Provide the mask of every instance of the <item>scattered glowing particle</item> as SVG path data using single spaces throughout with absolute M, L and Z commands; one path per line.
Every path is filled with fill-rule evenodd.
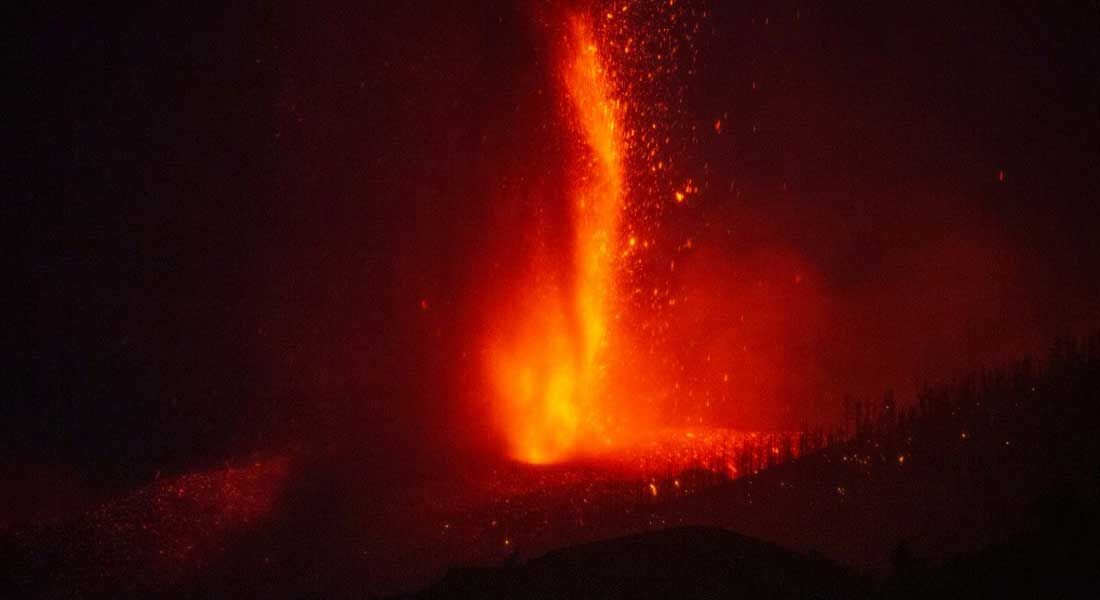
M 653 497 L 656 497 L 658 494 L 658 489 L 657 487 L 654 483 L 650 483 L 648 487 L 650 492 Z
M 674 194 L 675 199 L 677 203 L 681 203 L 684 201 L 685 197 L 684 193 L 680 192 L 681 191 L 676 191 Z
M 721 132 L 722 123 L 720 119 L 716 120 L 714 124 L 714 128 L 715 132 L 720 134 Z
M 905 456 L 903 455 L 899 455 L 897 459 L 897 461 L 899 465 L 903 465 L 905 461 Z

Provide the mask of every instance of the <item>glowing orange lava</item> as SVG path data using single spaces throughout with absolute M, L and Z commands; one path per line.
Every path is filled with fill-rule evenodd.
M 528 312 L 512 342 L 491 352 L 491 375 L 497 392 L 497 414 L 513 457 L 529 463 L 553 463 L 597 444 L 610 444 L 608 425 L 613 414 L 606 407 L 607 357 L 613 341 L 612 318 L 615 301 L 615 266 L 622 209 L 624 204 L 620 110 L 594 38 L 590 22 L 582 16 L 571 16 L 562 50 L 561 78 L 582 149 L 572 196 L 573 254 L 567 282 L 541 280 L 527 300 Z

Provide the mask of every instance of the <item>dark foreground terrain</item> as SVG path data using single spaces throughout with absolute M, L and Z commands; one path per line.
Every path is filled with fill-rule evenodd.
M 936 597 L 1100 597 L 1097 581 L 1100 472 L 1100 336 L 1082 342 L 1059 343 L 1046 361 L 1021 363 L 922 391 L 916 403 L 899 407 L 889 393 L 879 401 L 851 401 L 850 424 L 798 449 L 769 448 L 764 462 L 729 455 L 740 475 L 730 479 L 728 466 L 707 464 L 638 481 L 605 479 L 577 467 L 535 470 L 479 463 L 476 469 L 434 469 L 415 474 L 369 448 L 289 453 L 210 469 L 159 476 L 129 491 L 58 516 L 0 527 L 0 597 L 245 597 L 272 598 L 389 596 L 412 592 L 418 597 Z
M 438 584 L 412 597 L 421 598 L 450 597 L 608 597 L 631 598 L 707 597 L 726 596 L 752 598 L 847 598 L 868 596 L 870 581 L 852 572 L 838 567 L 818 556 L 804 556 L 721 529 L 697 527 L 681 527 L 561 549 L 525 563 L 491 568 L 466 568 L 453 570 Z
M 1100 594 L 1095 509 L 1086 514 L 1079 507 L 1065 504 L 1063 518 L 1040 530 L 933 567 L 914 560 L 902 545 L 895 554 L 895 574 L 878 581 L 839 566 L 816 554 L 802 555 L 719 528 L 683 527 L 566 548 L 522 564 L 452 570 L 441 582 L 409 598 L 667 598 L 671 597 L 706 598 L 1095 598 Z M 1067 503 L 1066 498 L 1048 500 Z

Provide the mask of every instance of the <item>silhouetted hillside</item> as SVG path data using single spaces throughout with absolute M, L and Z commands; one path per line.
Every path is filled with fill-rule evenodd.
M 976 552 L 957 557 L 940 566 L 919 568 L 892 578 L 882 584 L 879 597 L 887 598 L 1100 598 L 1100 577 L 1097 572 L 1100 556 L 1096 547 L 1095 527 L 1081 533 L 1079 538 L 1043 531 L 1015 536 L 1010 540 Z
M 1040 504 L 1051 502 L 1058 507 L 1055 523 L 974 553 L 959 556 L 939 566 L 907 558 L 907 551 L 895 552 L 895 574 L 877 582 L 837 566 L 817 555 L 802 555 L 718 528 L 682 527 L 561 549 L 523 564 L 451 570 L 441 582 L 409 598 L 718 598 L 1095 598 L 1100 592 L 1100 579 L 1095 566 L 1100 563 L 1096 542 L 1096 508 L 1079 506 L 1073 497 L 1056 492 L 1045 496 Z
M 440 583 L 412 597 L 421 598 L 453 597 L 476 598 L 531 597 L 609 598 L 732 597 L 757 598 L 856 598 L 868 595 L 870 582 L 819 557 L 804 556 L 721 529 L 694 527 L 682 527 L 577 546 L 556 551 L 523 564 L 493 568 L 465 568 L 452 570 Z

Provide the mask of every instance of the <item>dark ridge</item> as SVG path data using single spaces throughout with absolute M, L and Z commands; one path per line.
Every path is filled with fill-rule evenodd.
M 464 597 L 496 598 L 519 597 L 666 598 L 671 597 L 824 598 L 851 598 L 868 597 L 871 588 L 868 580 L 815 555 L 803 555 L 722 529 L 705 527 L 680 527 L 580 545 L 555 551 L 525 563 L 491 567 L 468 567 L 452 569 L 442 581 L 411 598 Z

